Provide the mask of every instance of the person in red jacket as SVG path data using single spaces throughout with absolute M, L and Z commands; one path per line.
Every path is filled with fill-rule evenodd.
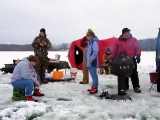
M 118 54 L 122 53 L 126 53 L 131 59 L 132 57 L 133 62 L 135 66 L 135 69 L 134 67 L 133 72 L 131 76 L 131 79 L 134 90 L 137 93 L 141 93 L 139 82 L 138 74 L 137 69 L 137 62 L 138 64 L 140 63 L 141 49 L 140 45 L 137 39 L 130 34 L 131 29 L 130 31 L 128 28 L 124 28 L 122 31 L 122 35 L 116 40 L 114 45 L 112 54 L 112 58 L 115 58 Z M 126 89 L 129 89 L 129 85 L 128 78 L 126 78 Z
M 87 40 L 86 36 L 84 36 L 81 41 L 80 43 L 82 48 L 83 48 L 83 80 L 80 82 L 78 83 L 83 84 L 88 84 L 89 82 L 89 73 L 88 69 L 85 64 L 86 56 L 86 49 L 88 44 L 88 40 Z M 93 31 L 90 27 L 88 30 L 88 32 Z

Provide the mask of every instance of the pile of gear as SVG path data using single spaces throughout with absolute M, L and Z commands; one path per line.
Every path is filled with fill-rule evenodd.
M 105 91 L 103 90 L 99 96 L 99 98 L 104 99 L 102 98 L 111 99 L 114 97 L 107 92 L 109 91 Z

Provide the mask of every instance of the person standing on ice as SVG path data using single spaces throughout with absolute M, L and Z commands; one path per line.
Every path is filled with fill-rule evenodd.
M 122 35 L 116 40 L 114 45 L 112 54 L 112 58 L 115 58 L 118 54 L 122 53 L 126 53 L 130 58 L 132 58 L 135 68 L 134 67 L 133 72 L 131 76 L 131 79 L 134 90 L 137 93 L 141 93 L 139 82 L 139 79 L 137 69 L 137 62 L 138 64 L 140 63 L 141 49 L 140 45 L 137 39 L 130 34 L 131 29 L 130 31 L 128 28 L 124 28 L 122 31 Z M 126 89 L 129 89 L 129 83 L 128 79 L 130 78 L 126 78 Z
M 11 78 L 11 83 L 13 87 L 18 88 L 25 89 L 25 94 L 27 102 L 28 101 L 38 101 L 36 100 L 32 97 L 32 92 L 34 87 L 33 97 L 34 96 L 44 96 L 44 94 L 39 91 L 40 82 L 40 78 L 35 71 L 36 70 L 32 67 L 37 63 L 37 59 L 38 60 L 36 56 L 31 55 L 28 57 L 26 57 L 21 60 L 21 62 L 20 62 L 15 66 L 12 77 Z
M 85 64 L 86 56 L 86 50 L 88 43 L 87 37 L 85 36 L 84 36 L 81 41 L 80 43 L 82 48 L 83 48 L 83 80 L 80 82 L 78 83 L 83 84 L 88 84 L 89 82 L 89 76 L 88 69 Z M 89 32 L 91 32 L 92 31 L 93 33 L 93 29 L 89 28 L 88 31 Z
M 35 69 L 37 73 L 40 77 L 41 78 L 41 82 L 45 84 L 46 83 L 47 83 L 49 82 L 45 80 L 45 71 L 47 67 L 48 61 L 49 60 L 47 56 L 48 56 L 48 50 L 51 46 L 51 44 L 48 38 L 46 37 L 45 30 L 43 27 L 41 30 L 40 28 L 40 32 L 38 37 L 36 37 L 32 43 L 32 47 L 34 48 L 35 57 L 36 55 L 38 59 L 38 63 L 35 65 Z
M 87 37 L 88 43 L 86 55 L 86 67 L 88 67 L 89 71 L 93 81 L 92 87 L 89 89 L 87 90 L 91 93 L 89 94 L 94 94 L 98 92 L 98 77 L 97 73 L 98 61 L 98 55 L 99 51 L 98 42 L 99 41 L 97 37 L 95 36 L 94 32 L 90 31 L 91 32 L 87 32 L 86 39 Z

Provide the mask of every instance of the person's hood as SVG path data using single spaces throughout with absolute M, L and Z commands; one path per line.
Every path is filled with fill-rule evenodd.
M 100 40 L 96 37 L 92 38 L 89 42 L 89 44 L 93 43 L 94 41 L 98 42 Z
M 30 62 L 27 57 L 25 57 L 20 61 L 28 62 L 26 63 L 30 64 Z
M 99 42 L 98 41 L 100 40 L 96 37 L 98 36 L 96 36 L 91 40 Z

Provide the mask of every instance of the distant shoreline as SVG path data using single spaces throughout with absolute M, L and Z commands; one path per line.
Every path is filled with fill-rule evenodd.
M 34 50 L 31 44 L 20 45 L 16 44 L 0 44 L 0 51 L 34 51 Z M 157 42 L 157 38 L 150 38 L 146 39 L 143 39 L 139 40 L 139 44 L 140 44 L 142 52 L 143 51 L 156 51 Z M 51 49 L 50 47 L 49 51 L 68 51 L 70 48 L 71 43 L 64 43 L 60 44 L 57 45 L 53 44 L 52 43 Z
M 0 51 L 1 52 L 35 52 L 33 51 Z M 61 51 L 63 50 L 59 51 L 47 51 L 50 52 L 68 52 L 70 50 Z
M 0 51 L 1 52 L 35 52 L 33 51 Z M 50 52 L 68 52 L 70 50 L 65 50 L 67 51 L 47 51 Z M 143 51 L 142 49 L 142 52 L 157 52 L 155 51 Z

